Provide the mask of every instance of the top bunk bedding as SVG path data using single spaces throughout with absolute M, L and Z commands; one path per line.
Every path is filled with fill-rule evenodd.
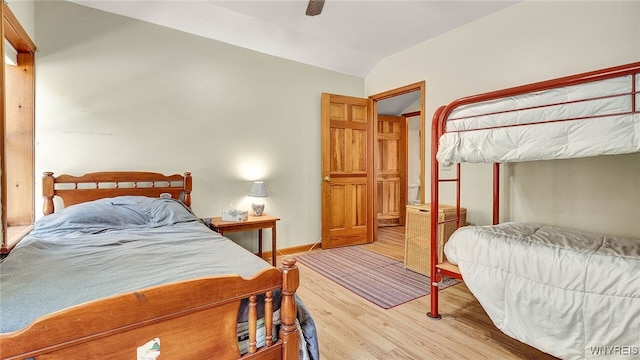
M 444 165 L 464 162 L 479 163 L 494 163 L 573 158 L 612 154 L 640 153 L 640 62 L 609 69 L 563 78 L 461 99 L 440 110 L 436 115 L 434 125 L 439 143 L 436 159 Z
M 223 274 L 238 274 L 246 278 L 270 266 L 267 262 L 252 254 L 230 240 L 211 230 L 182 203 L 173 199 L 151 198 L 137 195 L 103 199 L 71 206 L 37 221 L 32 232 L 19 243 L 1 263 L 0 294 L 0 332 L 5 333 L 23 328 L 39 317 L 55 311 L 96 299 L 178 281 Z

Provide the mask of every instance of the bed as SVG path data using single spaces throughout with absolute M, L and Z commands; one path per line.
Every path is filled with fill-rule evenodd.
M 455 184 L 457 216 L 448 220 L 460 224 L 461 163 L 493 163 L 493 219 L 490 225 L 461 227 L 453 233 L 445 247 L 446 260 L 439 258 L 438 251 L 431 251 L 431 293 L 429 317 L 438 319 L 438 283 L 446 276 L 463 279 L 496 326 L 510 336 L 563 359 L 640 357 L 640 239 L 608 236 L 542 224 L 526 223 L 499 223 L 501 163 L 575 158 L 640 152 L 640 62 L 623 65 L 459 99 L 437 110 L 432 123 L 431 196 L 431 223 L 439 223 L 437 216 L 441 184 L 447 182 Z M 441 178 L 440 165 L 453 165 L 456 169 L 453 176 Z M 439 225 L 431 228 L 431 249 L 437 249 Z
M 285 258 L 279 270 L 214 231 L 191 212 L 191 173 L 167 176 L 148 172 L 109 172 L 93 173 L 78 177 L 66 175 L 55 177 L 49 171 L 43 176 L 44 211 L 47 215 L 37 221 L 33 230 L 0 262 L 0 320 L 0 359 L 138 358 L 204 359 L 318 359 L 315 327 L 306 307 L 295 294 L 299 281 L 295 258 Z M 61 198 L 65 206 L 62 210 L 54 211 L 57 198 Z

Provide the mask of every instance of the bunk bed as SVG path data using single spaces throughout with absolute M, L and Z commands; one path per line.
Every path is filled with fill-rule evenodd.
M 440 226 L 431 226 L 431 293 L 429 317 L 438 319 L 438 283 L 446 276 L 463 279 L 496 326 L 508 335 L 557 357 L 570 359 L 639 356 L 640 329 L 640 239 L 606 236 L 541 224 L 500 222 L 500 169 L 502 163 L 575 158 L 614 154 L 640 153 L 640 62 L 590 72 L 463 98 L 441 107 L 435 112 L 432 125 L 431 190 L 431 224 L 439 224 L 438 209 L 441 184 L 452 183 L 455 190 L 457 216 L 447 221 L 456 222 L 458 227 L 445 247 L 446 262 L 439 258 L 437 242 Z M 493 225 L 460 227 L 461 163 L 493 163 Z M 440 165 L 453 165 L 456 170 L 450 177 L 441 177 Z
M 48 171 L 43 177 L 44 217 L 37 221 L 32 231 L 1 261 L 0 359 L 121 359 L 126 358 L 159 359 L 318 359 L 317 342 L 312 318 L 295 294 L 300 280 L 294 258 L 286 258 L 278 269 L 212 230 L 190 211 L 192 174 L 173 175 L 145 172 L 101 172 L 78 176 L 62 175 L 55 177 Z M 54 211 L 60 200 L 65 204 L 63 209 Z

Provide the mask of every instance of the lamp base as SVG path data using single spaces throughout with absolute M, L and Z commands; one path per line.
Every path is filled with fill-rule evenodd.
M 263 214 L 265 205 L 263 204 L 252 204 L 252 209 L 254 217 L 255 216 L 260 216 Z

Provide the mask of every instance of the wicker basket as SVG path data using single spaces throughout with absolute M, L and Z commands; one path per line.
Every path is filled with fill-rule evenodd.
M 405 254 L 404 267 L 408 269 L 424 275 L 430 275 L 430 244 L 430 204 L 423 204 L 421 205 L 407 205 L 406 210 L 405 239 Z M 456 229 L 456 222 L 451 222 L 446 224 L 440 225 L 438 257 L 442 261 L 445 259 L 444 254 L 444 247 L 445 243 Z M 439 221 L 456 218 L 456 207 L 447 205 L 439 205 Z M 461 207 L 460 218 L 460 226 L 466 225 L 466 209 Z

